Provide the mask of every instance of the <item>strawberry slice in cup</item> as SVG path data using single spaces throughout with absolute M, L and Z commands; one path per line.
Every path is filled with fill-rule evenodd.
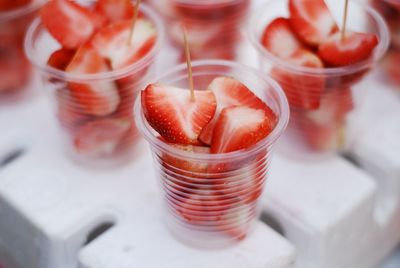
M 162 24 L 155 12 L 145 5 L 141 5 L 138 18 L 133 29 L 134 2 L 124 0 L 103 0 L 90 2 L 83 6 L 74 1 L 64 0 L 55 0 L 47 2 L 40 12 L 40 17 L 33 22 L 27 34 L 25 48 L 29 58 L 40 70 L 46 88 L 54 93 L 58 119 L 63 129 L 67 133 L 69 148 L 80 162 L 87 161 L 92 164 L 109 162 L 118 164 L 129 156 L 138 137 L 132 113 L 134 102 L 142 85 L 151 74 L 154 60 L 161 47 L 164 32 Z
M 192 99 L 187 80 L 186 65 L 180 65 L 156 80 L 157 83 L 148 85 L 141 91 L 141 98 L 136 100 L 134 114 L 138 129 L 149 143 L 154 159 L 154 165 L 164 197 L 165 212 L 171 220 L 170 230 L 174 233 L 194 235 L 190 238 L 195 246 L 225 246 L 244 239 L 249 233 L 257 216 L 258 202 L 263 191 L 272 148 L 286 126 L 288 119 L 288 104 L 283 92 L 276 82 L 252 69 L 232 62 L 214 60 L 216 61 L 192 61 L 193 79 L 195 88 Z M 214 238 L 206 239 L 211 233 Z M 240 212 L 243 207 L 249 208 Z
M 347 129 L 349 112 L 345 107 L 340 122 L 332 121 L 328 99 L 332 96 L 339 96 L 337 106 L 346 107 L 347 103 L 339 103 L 346 100 L 345 88 L 357 89 L 358 82 L 372 69 L 385 53 L 389 44 L 388 29 L 381 16 L 373 9 L 366 4 L 355 2 L 349 2 L 349 9 L 346 32 L 342 39 L 340 30 L 335 15 L 342 12 L 336 6 L 327 4 L 326 0 L 270 0 L 264 6 L 259 8 L 250 21 L 248 29 L 248 35 L 251 42 L 258 52 L 259 68 L 263 73 L 269 73 L 282 87 L 288 99 L 291 111 L 291 119 L 285 140 L 281 147 L 287 154 L 305 159 L 312 155 L 318 158 L 326 154 L 331 155 L 343 149 L 340 145 L 344 143 L 351 145 L 349 141 L 353 140 Z M 343 142 L 332 142 L 340 131 Z M 316 115 L 323 124 L 310 119 L 309 115 Z M 287 18 L 281 15 L 287 13 Z M 334 144 L 326 147 L 325 144 Z

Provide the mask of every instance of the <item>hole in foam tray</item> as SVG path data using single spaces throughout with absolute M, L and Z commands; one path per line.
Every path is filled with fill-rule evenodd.
M 362 166 L 361 164 L 355 157 L 350 154 L 342 154 L 341 156 L 347 161 L 354 166 L 358 168 L 361 168 L 362 170 Z
M 85 246 L 89 244 L 107 231 L 115 225 L 115 224 L 116 223 L 108 221 L 110 222 L 105 222 L 100 224 L 93 229 L 87 236 L 85 243 L 82 245 Z
M 18 148 L 6 154 L 1 158 L 0 159 L 0 169 L 5 167 L 15 161 L 19 158 L 25 153 L 25 149 L 19 148 Z
M 278 233 L 283 236 L 285 236 L 285 234 L 284 230 L 282 226 L 273 216 L 266 212 L 262 212 L 260 218 L 261 221 L 270 227 Z

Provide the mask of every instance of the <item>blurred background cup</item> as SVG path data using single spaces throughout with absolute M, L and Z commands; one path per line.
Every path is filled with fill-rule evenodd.
M 209 154 L 201 150 L 192 152 L 180 149 L 179 145 L 173 146 L 163 141 L 147 122 L 142 110 L 140 98 L 136 100 L 134 112 L 138 129 L 149 143 L 153 156 L 155 170 L 161 186 L 167 226 L 176 237 L 184 242 L 197 247 L 221 247 L 229 245 L 244 239 L 251 230 L 259 214 L 259 207 L 258 202 L 263 191 L 270 163 L 273 146 L 279 138 L 287 125 L 289 114 L 289 109 L 286 97 L 277 83 L 267 76 L 259 73 L 251 68 L 227 61 L 208 60 L 206 61 L 193 61 L 193 76 L 196 89 L 206 89 L 208 85 L 216 76 L 230 76 L 242 82 L 269 106 L 277 114 L 278 122 L 273 132 L 254 146 L 239 151 L 222 154 Z M 188 86 L 186 64 L 181 64 L 155 81 L 160 83 L 183 88 Z
M 376 8 L 382 15 L 385 19 L 390 31 L 391 39 L 391 45 L 388 52 L 385 56 L 381 66 L 386 75 L 385 82 L 390 81 L 396 87 L 392 87 L 400 91 L 400 26 L 400 0 L 370 0 L 372 6 Z
M 371 58 L 361 62 L 343 67 L 315 68 L 297 66 L 275 56 L 262 45 L 261 40 L 264 29 L 274 19 L 280 17 L 289 17 L 288 0 L 270 0 L 256 12 L 250 20 L 248 27 L 249 38 L 258 55 L 260 69 L 263 73 L 271 75 L 282 87 L 289 101 L 291 116 L 288 128 L 285 134 L 281 148 L 283 152 L 295 158 L 302 159 L 311 159 L 324 158 L 346 150 L 360 133 L 356 126 L 348 123 L 352 113 L 362 102 L 362 96 L 366 94 L 365 88 L 356 88 L 359 82 L 384 55 L 389 45 L 389 36 L 387 27 L 382 17 L 373 9 L 366 4 L 354 1 L 349 2 L 348 24 L 347 29 L 354 31 L 372 33 L 376 34 L 379 40 L 379 44 L 375 49 Z M 333 4 L 329 5 L 333 14 L 337 18 L 341 18 L 343 11 L 343 5 Z
M 68 153 L 81 163 L 96 164 L 118 163 L 130 157 L 135 143 L 139 137 L 133 120 L 132 111 L 135 99 L 142 85 L 147 82 L 153 71 L 153 64 L 163 43 L 164 29 L 161 21 L 152 9 L 143 4 L 140 8 L 140 13 L 154 25 L 157 33 L 155 44 L 143 57 L 128 66 L 118 70 L 89 74 L 83 74 L 69 73 L 59 70 L 47 65 L 47 60 L 52 53 L 60 48 L 59 44 L 51 37 L 39 18 L 34 21 L 30 27 L 25 40 L 25 50 L 30 60 L 40 71 L 45 88 L 50 94 L 56 117 L 61 127 L 61 133 L 65 142 Z M 86 88 L 96 89 L 97 95 L 89 94 Z
M 240 29 L 246 17 L 250 7 L 250 0 L 229 0 L 225 1 L 203 0 L 148 0 L 159 12 L 167 22 L 168 26 L 168 36 L 174 47 L 181 53 L 180 60 L 184 62 L 184 55 L 181 48 L 183 43 L 182 36 L 182 26 L 185 27 L 188 33 L 188 40 L 191 50 L 192 59 L 219 59 L 232 60 L 236 58 L 237 50 L 241 40 Z
M 47 1 L 45 0 L 4 0 L 0 2 L 0 99 L 7 100 L 20 96 L 25 92 L 32 77 L 32 70 L 31 65 L 25 56 L 23 46 L 23 42 L 26 30 L 32 21 L 40 7 Z

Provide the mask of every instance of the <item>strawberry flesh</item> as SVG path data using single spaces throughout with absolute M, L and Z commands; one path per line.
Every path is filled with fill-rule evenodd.
M 216 101 L 214 93 L 210 91 L 195 91 L 195 101 L 191 100 L 189 91 L 184 89 L 157 84 L 150 84 L 145 90 L 141 92 L 141 98 L 144 114 L 149 124 L 168 142 L 182 144 L 191 144 L 195 145 L 199 144 L 198 137 L 201 131 L 207 123 L 211 120 L 215 113 L 216 109 Z
M 294 30 L 294 31 L 303 42 L 311 46 L 317 46 L 323 42 L 333 33 L 337 32 L 339 29 L 324 0 L 289 0 L 290 22 Z
M 74 49 L 85 43 L 93 34 L 95 32 L 97 21 L 93 14 L 87 9 L 78 5 L 74 1 L 60 0 L 54 0 L 48 2 L 41 10 L 40 15 L 43 23 L 52 36 L 65 48 L 70 49 Z
M 255 144 L 265 138 L 269 134 L 271 133 L 276 123 L 276 116 L 270 117 L 269 116 L 264 109 L 255 109 L 244 106 L 235 106 L 223 109 L 215 126 L 211 146 L 211 153 L 227 153 L 247 148 Z
M 120 98 L 116 84 L 112 81 L 106 80 L 99 80 L 101 81 L 96 81 L 84 83 L 70 82 L 69 87 L 72 94 L 83 108 L 87 114 L 101 116 L 110 114 L 116 110 L 120 102 Z M 66 72 L 72 74 L 93 74 L 110 71 L 106 61 L 93 49 L 89 46 L 83 46 L 78 51 L 66 69 Z
M 96 49 L 100 55 L 109 61 L 113 70 L 125 67 L 139 60 L 149 52 L 153 46 L 156 40 L 156 31 L 153 25 L 149 22 L 143 19 L 138 19 L 135 24 L 134 32 L 131 41 L 128 40 L 129 38 L 132 25 L 132 20 L 127 20 L 114 23 L 102 29 L 95 35 L 91 41 L 91 43 Z
M 354 64 L 367 59 L 370 58 L 374 49 L 378 43 L 378 39 L 376 35 L 368 33 L 347 32 L 344 40 L 341 39 L 341 34 L 337 33 L 333 35 L 327 40 L 319 46 L 319 56 L 328 64 L 332 66 L 344 66 Z
M 30 4 L 31 4 L 32 0 L 0 0 L 0 11 L 3 12 L 9 11 L 26 6 Z
M 264 31 L 261 42 L 266 49 L 271 53 L 276 56 L 280 58 L 285 59 L 289 57 L 298 50 L 304 46 L 301 43 L 297 38 L 291 27 L 289 19 L 279 17 L 274 20 L 268 25 Z
M 107 21 L 111 23 L 124 20 L 131 19 L 133 16 L 134 12 L 134 8 L 131 1 L 129 0 L 99 0 L 96 4 L 95 8 L 95 12 L 103 17 L 107 19 Z
M 64 71 L 67 67 L 71 61 L 74 56 L 76 51 L 74 50 L 70 50 L 62 48 L 58 50 L 53 52 L 50 56 L 47 63 L 50 66 L 59 70 Z
M 217 77 L 212 81 L 208 87 L 215 95 L 217 102 L 217 109 L 215 115 L 211 121 L 204 127 L 199 137 L 200 140 L 204 143 L 210 145 L 212 140 L 213 132 L 215 125 L 219 117 L 220 113 L 225 107 L 238 106 L 240 105 L 256 109 L 262 109 L 272 118 L 276 121 L 276 117 L 272 110 L 260 99 L 243 84 L 241 82 L 230 77 Z

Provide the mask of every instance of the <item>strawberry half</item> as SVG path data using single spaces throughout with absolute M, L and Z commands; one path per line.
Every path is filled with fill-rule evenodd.
M 259 109 L 264 109 L 270 118 L 274 120 L 274 124 L 277 119 L 273 111 L 260 99 L 250 90 L 243 84 L 239 81 L 233 78 L 229 77 L 217 77 L 212 81 L 208 87 L 215 95 L 217 102 L 217 109 L 215 115 L 211 121 L 204 127 L 199 137 L 200 140 L 204 143 L 210 145 L 212 140 L 213 132 L 216 123 L 219 117 L 220 113 L 225 107 L 238 106 L 245 106 L 250 108 Z
M 323 42 L 333 33 L 337 32 L 339 29 L 324 0 L 289 0 L 289 5 L 290 17 L 289 19 L 294 31 L 303 42 L 311 46 L 317 46 Z
M 150 84 L 145 90 L 141 92 L 141 99 L 143 111 L 146 118 L 150 125 L 168 142 L 182 144 L 199 144 L 198 137 L 204 126 L 211 120 L 215 113 L 217 104 L 214 93 L 210 91 L 195 91 L 195 101 L 191 101 L 189 90 L 157 84 Z
M 41 10 L 40 15 L 43 23 L 47 29 L 51 34 L 64 48 L 71 49 L 77 48 L 88 40 L 92 36 L 96 29 L 98 22 L 96 17 L 88 10 L 72 1 L 62 0 L 51 0 Z
M 96 4 L 95 9 L 94 9 L 96 13 L 100 15 L 104 18 L 110 23 L 113 23 L 118 21 L 130 19 L 133 17 L 134 13 L 134 8 L 131 1 L 129 0 L 99 0 Z
M 74 144 L 77 150 L 82 153 L 90 155 L 100 156 L 109 155 L 115 153 L 121 141 L 124 137 L 131 127 L 131 121 L 126 118 L 105 118 L 107 119 L 102 119 L 90 121 L 82 126 L 77 132 L 74 139 Z
M 116 84 L 112 81 L 108 80 L 102 80 L 85 83 L 70 82 L 69 87 L 72 94 L 87 114 L 101 116 L 110 114 L 116 110 L 120 102 L 120 98 Z M 106 61 L 93 49 L 89 46 L 85 45 L 79 49 L 74 57 L 66 69 L 66 72 L 72 74 L 95 74 L 110 71 Z
M 344 66 L 353 64 L 367 59 L 371 57 L 374 49 L 378 44 L 378 37 L 374 34 L 365 33 L 347 32 L 344 40 L 341 40 L 341 34 L 337 33 L 333 35 L 327 40 L 319 46 L 319 50 L 318 53 L 322 60 L 328 64 L 334 66 Z
M 289 57 L 303 46 L 298 40 L 291 27 L 289 20 L 285 18 L 279 17 L 274 20 L 268 25 L 264 31 L 261 41 L 264 47 L 271 53 L 276 56 L 280 58 L 285 59 Z
M 277 80 L 283 89 L 288 99 L 291 108 L 301 108 L 309 110 L 317 109 L 320 105 L 320 100 L 325 84 L 325 80 L 323 77 L 304 74 L 294 72 L 278 67 L 274 67 L 271 71 L 271 76 L 276 80 Z M 300 49 L 291 56 L 287 61 L 292 64 L 298 66 L 317 68 L 323 68 L 323 63 L 316 54 L 304 49 Z
M 59 70 L 64 71 L 67 67 L 71 61 L 74 56 L 76 51 L 74 50 L 70 50 L 62 48 L 58 50 L 53 52 L 50 56 L 47 62 L 48 65 Z
M 272 131 L 276 123 L 276 116 L 271 117 L 264 109 L 255 109 L 244 106 L 235 106 L 223 109 L 215 126 L 211 146 L 211 153 L 226 153 L 250 147 L 263 139 Z
M 134 34 L 133 35 L 131 41 L 128 41 L 132 25 L 132 20 L 127 20 L 114 23 L 102 29 L 95 35 L 91 41 L 91 44 L 95 47 L 99 54 L 108 60 L 111 64 L 113 70 L 125 67 L 139 60 L 151 50 L 156 40 L 157 35 L 156 30 L 152 24 L 148 21 L 143 19 L 138 19 L 135 24 Z

